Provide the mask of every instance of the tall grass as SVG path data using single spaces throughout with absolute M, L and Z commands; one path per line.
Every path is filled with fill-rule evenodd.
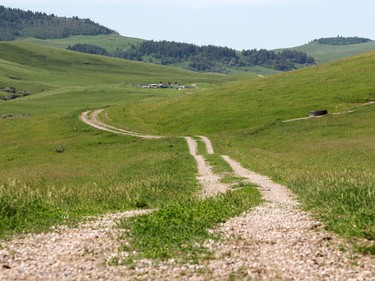
M 112 149 L 112 153 L 103 153 L 103 148 L 96 147 L 98 155 L 96 161 L 90 153 L 75 154 L 82 162 L 70 162 L 75 173 L 63 167 L 63 163 L 58 164 L 48 163 L 46 169 L 62 169 L 55 172 L 56 177 L 46 174 L 40 176 L 32 175 L 29 180 L 22 172 L 17 180 L 17 173 L 9 173 L 6 180 L 6 174 L 1 173 L 0 194 L 0 236 L 22 231 L 34 231 L 43 230 L 48 226 L 70 219 L 76 219 L 84 215 L 90 215 L 112 211 L 142 208 L 158 208 L 173 201 L 191 197 L 196 192 L 195 175 L 195 169 L 193 161 L 185 152 L 186 146 L 183 140 L 164 140 L 162 141 L 138 142 L 119 144 L 112 144 L 112 148 L 107 145 L 105 149 Z M 34 173 L 31 167 L 27 167 L 30 174 Z M 83 167 L 89 165 L 89 170 Z M 63 153 L 70 154 L 69 150 Z
M 322 219 L 330 230 L 336 231 L 346 237 L 358 237 L 370 240 L 375 240 L 375 227 L 374 223 L 375 215 L 375 174 L 368 171 L 352 171 L 344 169 L 343 170 L 334 172 L 330 171 L 314 172 L 294 175 L 294 179 L 290 179 L 289 187 L 297 193 L 312 210 L 320 214 Z

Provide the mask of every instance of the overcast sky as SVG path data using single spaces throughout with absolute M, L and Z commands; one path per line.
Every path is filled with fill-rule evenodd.
M 210 44 L 234 48 L 238 50 L 258 48 L 270 49 L 299 46 L 321 37 L 346 36 L 356 36 L 367 37 L 375 40 L 375 0 L 121 0 L 35 0 L 0 0 L 0 5 L 13 8 L 51 13 L 60 16 L 77 16 L 83 18 L 89 18 L 116 31 L 125 36 L 154 40 L 169 40 L 206 45 Z

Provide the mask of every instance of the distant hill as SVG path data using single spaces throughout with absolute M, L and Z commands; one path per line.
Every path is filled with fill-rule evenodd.
M 93 35 L 73 35 L 65 38 L 57 39 L 39 39 L 31 37 L 23 38 L 18 38 L 17 41 L 29 42 L 40 45 L 58 48 L 62 49 L 66 49 L 70 46 L 77 44 L 89 44 L 98 46 L 104 48 L 111 53 L 119 49 L 124 50 L 128 50 L 132 45 L 140 43 L 145 40 L 142 39 L 123 36 L 116 33 L 111 34 L 106 34 L 91 36 Z
M 199 46 L 192 44 L 169 41 L 148 41 L 140 39 L 122 37 L 112 30 L 87 19 L 58 17 L 53 14 L 49 15 L 45 13 L 19 10 L 0 6 L 0 41 L 22 40 L 49 46 L 53 46 L 86 53 L 115 57 L 164 65 L 169 65 L 194 71 L 223 73 L 256 71 L 264 73 L 283 71 L 287 71 L 315 64 L 314 59 L 299 51 L 292 51 L 288 50 L 277 52 L 265 50 L 244 50 L 240 52 L 230 48 L 210 45 L 206 46 Z
M 89 19 L 81 19 L 77 17 L 69 18 L 56 16 L 53 14 L 49 15 L 39 12 L 25 11 L 18 9 L 7 8 L 3 6 L 0 6 L 0 41 L 9 41 L 25 37 L 32 37 L 40 39 L 54 39 L 65 38 L 72 35 L 88 35 L 111 34 L 116 32 L 96 23 Z
M 92 36 L 88 35 L 70 36 L 66 38 L 58 39 L 48 39 L 44 40 L 30 37 L 24 38 L 18 38 L 17 41 L 32 43 L 44 46 L 48 46 L 63 49 L 78 49 L 87 44 L 92 46 L 85 46 L 91 49 L 100 49 L 96 47 L 104 48 L 111 56 L 117 56 L 123 58 L 127 58 L 128 54 L 132 52 L 134 53 L 134 49 L 141 45 L 146 40 L 135 38 L 126 37 L 118 34 L 109 34 L 105 35 L 100 35 Z M 221 63 L 219 70 L 226 73 L 256 73 L 262 75 L 269 75 L 277 73 L 279 71 L 258 65 L 249 65 L 243 64 L 240 66 L 235 66 Z M 170 64 L 165 58 L 162 63 L 162 58 L 158 55 L 151 54 L 147 55 L 144 54 L 139 57 L 133 57 L 133 60 L 138 60 L 149 63 L 160 64 L 167 64 L 178 68 L 189 69 L 189 60 L 184 59 Z M 236 56 L 241 56 L 241 52 L 236 51 Z M 88 48 L 84 48 L 88 53 L 92 53 Z
M 319 44 L 338 45 L 348 45 L 366 43 L 372 41 L 368 38 L 354 37 L 348 37 L 336 36 L 338 37 L 323 38 L 317 39 L 313 41 L 317 41 Z
M 244 71 L 248 68 L 259 66 L 278 71 L 287 71 L 315 64 L 314 58 L 308 56 L 303 52 L 287 50 L 279 52 L 270 51 L 262 49 L 244 50 L 240 52 L 230 48 L 210 45 L 206 46 L 199 46 L 192 44 L 170 41 L 147 41 L 145 40 L 132 45 L 128 48 L 124 50 L 119 48 L 111 53 L 99 46 L 91 44 L 83 44 L 79 43 L 68 47 L 69 50 L 101 55 L 105 54 L 124 59 L 141 61 L 165 65 L 170 65 L 180 67 L 194 71 L 203 72 L 207 72 L 228 73 L 234 71 Z
M 340 36 L 316 39 L 305 45 L 299 47 L 273 50 L 253 49 L 239 51 L 225 47 L 220 47 L 211 45 L 205 46 L 199 46 L 192 44 L 169 41 L 150 41 L 141 39 L 124 37 L 112 30 L 88 19 L 60 17 L 39 12 L 24 11 L 19 9 L 13 9 L 0 6 L 0 41 L 18 40 L 27 41 L 39 44 L 89 53 L 170 66 L 201 72 L 235 73 L 242 72 L 255 72 L 261 74 L 270 74 L 281 71 L 287 71 L 322 63 L 333 61 L 363 53 L 375 49 L 375 42 L 368 38 L 356 37 L 344 37 Z
M 267 51 L 263 49 L 257 50 L 244 50 L 241 52 L 225 47 L 211 46 L 199 46 L 192 44 L 169 41 L 161 41 L 157 42 L 134 38 L 125 37 L 117 34 L 91 36 L 87 35 L 73 36 L 60 39 L 51 39 L 43 40 L 30 37 L 17 39 L 18 41 L 29 42 L 40 45 L 66 49 L 93 54 L 104 55 L 126 59 L 140 61 L 157 64 L 168 65 L 180 68 L 203 72 L 235 73 L 252 72 L 264 75 L 268 75 L 283 71 L 299 68 L 309 65 L 314 64 L 314 59 L 308 56 L 304 53 L 292 51 L 280 52 Z
M 330 38 L 326 38 L 316 39 L 307 44 L 300 46 L 292 48 L 287 49 L 292 50 L 304 52 L 313 57 L 318 64 L 325 63 L 349 57 L 370 51 L 375 49 L 375 42 L 370 39 L 357 37 L 334 37 Z M 281 51 L 286 49 L 278 49 L 277 51 Z

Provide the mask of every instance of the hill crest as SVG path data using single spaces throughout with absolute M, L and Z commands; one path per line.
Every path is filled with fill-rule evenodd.
M 65 38 L 72 35 L 90 35 L 109 34 L 116 33 L 115 31 L 96 23 L 89 19 L 81 19 L 77 17 L 68 18 L 66 17 L 59 17 L 53 14 L 49 15 L 45 13 L 39 12 L 26 11 L 19 9 L 7 8 L 4 6 L 0 6 L 0 41 L 9 41 L 25 37 L 32 37 L 40 39 L 54 39 Z

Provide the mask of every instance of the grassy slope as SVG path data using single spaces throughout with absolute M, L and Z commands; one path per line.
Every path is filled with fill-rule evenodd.
M 114 123 L 162 134 L 209 134 L 219 153 L 228 154 L 239 160 L 247 167 L 270 176 L 276 180 L 286 184 L 298 194 L 307 207 L 314 210 L 320 218 L 326 222 L 329 228 L 345 236 L 365 238 L 375 240 L 375 172 L 375 135 L 374 124 L 375 116 L 374 105 L 360 106 L 367 101 L 375 99 L 375 51 L 355 57 L 329 64 L 255 80 L 227 85 L 214 90 L 207 90 L 195 95 L 182 97 L 178 99 L 126 107 L 126 112 L 121 104 L 108 110 Z M 307 115 L 310 110 L 327 109 L 332 113 L 355 109 L 354 113 L 328 116 L 320 119 L 312 119 L 288 123 L 281 121 Z
M 112 52 L 118 48 L 120 49 L 127 50 L 131 45 L 139 43 L 143 41 L 143 39 L 133 38 L 123 36 L 116 34 L 111 34 L 107 35 L 87 36 L 84 35 L 80 36 L 71 36 L 67 38 L 61 39 L 54 39 L 42 40 L 34 38 L 24 38 L 18 39 L 18 41 L 29 42 L 36 44 L 53 47 L 66 49 L 68 46 L 78 44 L 90 44 L 99 46 L 105 48 L 107 51 Z
M 84 215 L 141 207 L 159 207 L 175 200 L 192 196 L 196 189 L 195 176 L 195 163 L 188 153 L 185 141 L 181 139 L 144 140 L 102 132 L 87 126 L 78 120 L 78 115 L 85 110 L 103 107 L 120 103 L 127 104 L 176 98 L 187 92 L 168 90 L 147 90 L 134 87 L 133 83 L 147 83 L 171 80 L 186 83 L 193 82 L 203 86 L 224 81 L 230 78 L 220 75 L 204 75 L 176 69 L 103 57 L 93 56 L 19 42 L 0 43 L 0 87 L 15 87 L 19 90 L 31 90 L 34 94 L 25 98 L 9 101 L 0 101 L 0 236 L 13 231 L 37 230 L 49 225 L 60 222 L 67 218 L 74 218 Z M 65 153 L 54 152 L 61 145 L 65 147 Z
M 360 44 L 345 45 L 339 46 L 320 44 L 318 42 L 314 42 L 304 45 L 289 49 L 305 52 L 310 56 L 314 57 L 318 64 L 330 62 L 341 59 L 349 57 L 370 51 L 375 49 L 375 41 L 371 41 L 371 42 Z

